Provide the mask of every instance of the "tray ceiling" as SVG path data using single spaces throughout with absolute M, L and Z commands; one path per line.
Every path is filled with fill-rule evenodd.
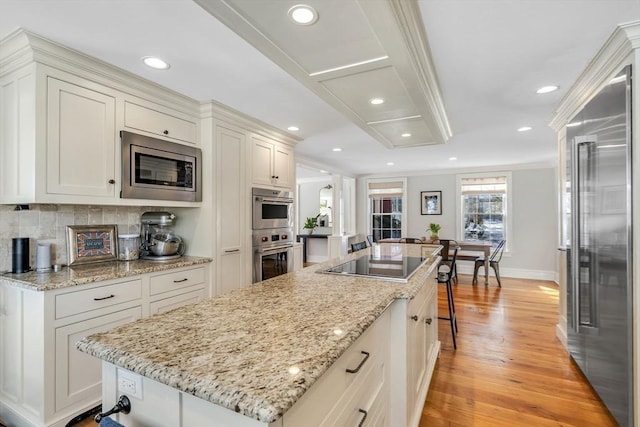
M 415 1 L 315 0 L 304 2 L 317 11 L 319 18 L 314 24 L 302 26 L 291 23 L 286 11 L 300 2 L 293 0 L 196 0 L 202 7 L 374 138 L 388 148 L 443 144 L 452 136 L 431 58 L 422 20 Z M 369 100 L 375 97 L 383 98 L 385 102 L 380 105 L 371 105 Z

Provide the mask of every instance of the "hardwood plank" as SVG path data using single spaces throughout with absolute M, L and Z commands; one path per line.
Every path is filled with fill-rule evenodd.
M 491 280 L 489 286 L 471 284 L 472 276 L 460 275 L 458 284 L 453 286 L 459 330 L 457 337 L 458 350 L 453 351 L 449 321 L 439 321 L 439 338 L 442 342 L 442 349 L 423 411 L 420 426 L 542 426 L 616 426 L 617 424 L 555 336 L 555 329 L 558 318 L 558 287 L 552 282 L 504 278 L 500 289 Z M 440 315 L 447 315 L 445 286 L 440 286 L 438 298 Z

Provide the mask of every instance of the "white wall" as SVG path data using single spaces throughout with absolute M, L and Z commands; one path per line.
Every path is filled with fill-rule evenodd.
M 512 228 L 509 237 L 509 253 L 505 253 L 500 265 L 501 276 L 551 280 L 557 280 L 558 269 L 556 260 L 557 242 L 557 203 L 556 168 L 516 169 L 512 170 L 512 201 L 511 208 Z M 438 222 L 441 226 L 439 237 L 457 239 L 456 186 L 456 171 L 450 171 L 439 175 L 407 176 L 406 237 L 415 237 L 430 236 L 426 230 L 430 222 Z M 366 189 L 366 178 L 360 178 L 357 184 L 357 208 L 358 232 L 364 235 L 368 234 L 368 211 Z M 420 215 L 420 191 L 442 191 L 442 215 Z M 472 270 L 472 264 L 468 262 L 461 262 L 459 268 L 462 273 Z
M 298 184 L 298 223 L 300 228 L 299 233 L 307 233 L 302 228 L 307 217 L 314 217 L 319 214 L 320 202 L 319 196 L 320 194 L 320 189 L 324 188 L 327 185 L 332 183 L 330 176 L 327 180 L 307 182 L 302 182 Z M 318 228 L 313 233 L 326 234 L 332 234 L 332 228 L 328 227 Z

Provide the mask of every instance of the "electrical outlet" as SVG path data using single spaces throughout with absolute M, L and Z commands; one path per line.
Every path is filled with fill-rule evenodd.
M 117 379 L 118 391 L 130 397 L 135 397 L 142 400 L 142 376 L 121 369 L 117 369 Z

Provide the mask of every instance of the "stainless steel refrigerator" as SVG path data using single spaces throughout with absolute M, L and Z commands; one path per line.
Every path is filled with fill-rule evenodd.
M 598 93 L 567 125 L 568 170 L 565 184 L 570 195 L 570 211 L 565 212 L 569 216 L 570 232 L 567 248 L 567 331 L 569 352 L 597 393 L 621 426 L 633 426 L 632 325 L 632 298 L 631 167 L 631 66 L 627 66 Z

